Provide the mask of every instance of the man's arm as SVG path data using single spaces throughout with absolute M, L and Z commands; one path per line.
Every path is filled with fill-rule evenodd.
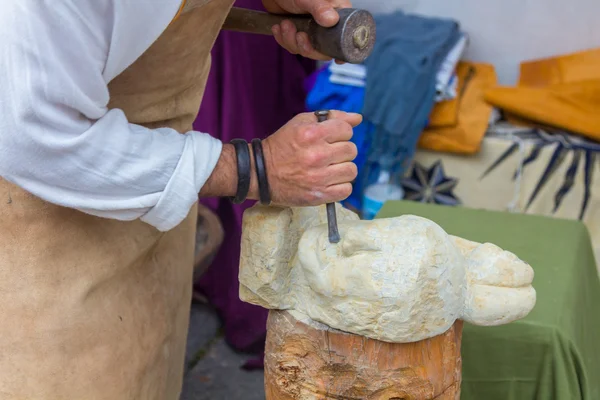
M 199 195 L 201 198 L 210 197 L 235 197 L 237 190 L 237 162 L 236 153 L 233 145 L 224 143 L 222 151 L 216 166 L 208 179 L 200 191 Z M 251 161 L 251 167 L 250 174 L 251 178 L 248 196 L 247 197 L 248 200 L 258 200 L 258 185 L 256 176 L 254 172 L 254 160 L 252 150 L 253 149 L 249 148 Z
M 107 110 L 109 95 L 105 76 L 107 69 L 117 72 L 129 65 L 118 65 L 122 60 L 136 57 L 119 46 L 127 46 L 131 43 L 149 43 L 163 31 L 180 7 L 180 1 L 152 2 L 147 13 L 142 13 L 131 4 L 112 0 L 73 2 L 50 2 L 34 0 L 11 1 L 4 3 L 0 19 L 0 75 L 3 91 L 0 96 L 0 175 L 46 201 L 95 215 L 120 220 L 141 219 L 161 230 L 168 230 L 177 225 L 188 213 L 218 162 L 222 147 L 221 142 L 201 132 L 192 132 L 182 135 L 171 129 L 150 130 L 138 125 L 130 124 L 121 109 Z M 122 25 L 129 20 L 134 21 L 125 37 Z M 229 189 L 217 187 L 214 191 L 218 196 Z M 157 14 L 156 9 L 164 11 L 165 15 Z
M 170 128 L 149 129 L 129 123 L 122 109 L 107 109 L 109 97 L 107 83 L 146 49 L 140 43 L 150 45 L 176 14 L 181 4 L 174 0 L 151 2 L 143 20 L 134 2 L 107 0 L 72 2 L 48 2 L 36 0 L 10 0 L 0 14 L 0 75 L 3 91 L 0 98 L 0 176 L 48 202 L 106 218 L 121 220 L 140 219 L 163 231 L 176 227 L 187 215 L 200 196 L 234 197 L 237 186 L 237 163 L 233 148 L 206 134 L 192 131 L 182 135 Z M 356 155 L 356 146 L 349 142 L 353 128 L 361 122 L 361 115 L 332 111 L 329 121 L 318 123 L 313 113 L 300 114 L 263 142 L 265 161 L 273 203 L 282 206 L 309 206 L 341 201 L 350 195 L 357 170 L 352 161 Z M 256 174 L 252 171 L 249 199 L 257 199 Z M 166 3 L 169 15 L 160 22 L 160 10 Z

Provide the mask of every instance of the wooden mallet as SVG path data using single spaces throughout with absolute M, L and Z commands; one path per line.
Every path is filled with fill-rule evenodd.
M 303 15 L 279 15 L 233 7 L 221 29 L 225 30 L 267 35 L 272 35 L 272 27 L 286 20 L 290 21 L 295 25 L 298 32 L 306 32 L 314 48 L 321 53 L 334 59 L 354 64 L 362 63 L 372 52 L 376 37 L 376 30 L 375 21 L 371 13 L 365 10 L 349 8 L 337 10 L 340 18 L 338 23 L 333 27 L 325 28 L 316 23 L 312 17 Z

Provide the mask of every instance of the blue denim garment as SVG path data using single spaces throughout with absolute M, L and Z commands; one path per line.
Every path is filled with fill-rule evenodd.
M 377 27 L 377 38 L 374 50 L 365 63 L 368 70 L 363 111 L 364 117 L 376 126 L 369 151 L 367 163 L 370 170 L 365 179 L 370 181 L 378 175 L 376 171 L 379 160 L 385 159 L 392 162 L 396 170 L 400 173 L 414 155 L 419 137 L 424 128 L 435 103 L 436 89 L 436 75 L 449 52 L 461 37 L 460 27 L 458 23 L 452 20 L 411 15 L 399 11 L 395 13 L 375 16 Z

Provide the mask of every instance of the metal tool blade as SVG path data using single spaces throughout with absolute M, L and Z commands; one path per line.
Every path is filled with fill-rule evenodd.
M 327 211 L 328 226 L 329 234 L 329 239 L 330 243 L 338 243 L 341 239 L 338 229 L 337 223 L 337 219 L 335 205 L 334 203 L 329 203 L 326 205 Z
M 338 228 L 336 210 L 335 203 L 328 203 L 326 206 L 327 213 L 328 229 L 328 235 L 330 243 L 338 243 L 341 239 Z M 315 112 L 318 122 L 323 122 L 327 120 L 329 115 L 329 110 L 321 110 Z

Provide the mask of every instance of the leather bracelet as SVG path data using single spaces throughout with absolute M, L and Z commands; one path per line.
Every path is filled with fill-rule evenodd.
M 237 174 L 238 178 L 237 189 L 235 197 L 230 198 L 234 204 L 242 204 L 246 199 L 249 191 L 251 179 L 251 164 L 250 151 L 248 147 L 248 143 L 242 139 L 234 139 L 230 142 L 234 147 L 236 152 L 237 166 Z
M 266 168 L 266 164 L 264 160 L 264 155 L 261 140 L 256 138 L 251 141 L 255 162 L 255 166 L 258 184 L 259 191 L 259 195 L 260 203 L 264 205 L 271 205 L 271 197 Z

